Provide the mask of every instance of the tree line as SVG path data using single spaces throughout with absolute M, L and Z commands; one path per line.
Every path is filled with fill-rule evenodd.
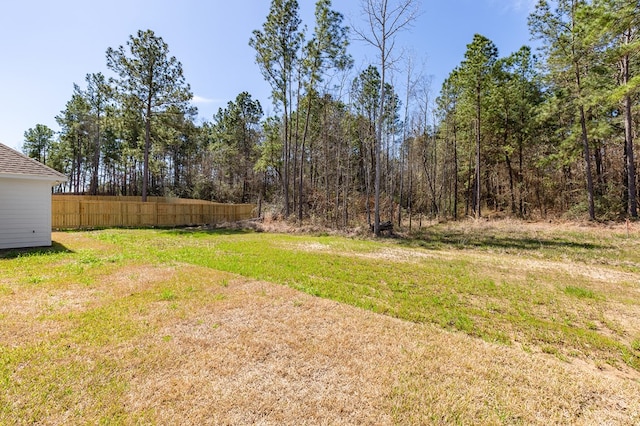
M 381 218 L 410 226 L 424 218 L 456 219 L 467 216 L 504 215 L 525 218 L 555 216 L 596 219 L 637 218 L 635 136 L 638 130 L 640 67 L 640 6 L 636 0 L 540 0 L 529 18 L 529 28 L 540 47 L 537 52 L 526 46 L 503 57 L 490 39 L 476 33 L 457 67 L 447 76 L 437 96 L 431 97 L 429 78 L 415 71 L 414 59 L 400 56 L 394 49 L 397 33 L 409 29 L 419 11 L 417 0 L 362 0 L 365 25 L 350 30 L 328 0 L 317 0 L 312 32 L 302 25 L 297 0 L 272 0 L 266 21 L 248 37 L 260 70 L 271 88 L 276 114 L 265 118 L 260 102 L 244 91 L 207 121 L 196 125 L 197 110 L 190 104 L 191 90 L 183 75 L 181 63 L 169 53 L 168 45 L 150 29 L 130 36 L 125 46 L 106 50 L 107 67 L 115 77 L 107 78 L 102 73 L 88 74 L 83 88 L 75 84 L 72 96 L 56 119 L 61 130 L 58 134 L 40 123 L 25 132 L 24 153 L 70 176 L 64 192 L 96 194 L 178 196 L 227 202 L 256 203 L 286 217 L 313 218 L 341 228 L 365 221 L 378 231 Z M 378 62 L 356 71 L 348 49 L 354 35 L 372 45 L 378 53 Z

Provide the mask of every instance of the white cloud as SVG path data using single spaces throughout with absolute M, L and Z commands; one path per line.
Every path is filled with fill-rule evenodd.
M 198 95 L 194 95 L 191 100 L 192 103 L 197 104 L 209 104 L 213 103 L 220 102 L 219 100 L 206 98 Z

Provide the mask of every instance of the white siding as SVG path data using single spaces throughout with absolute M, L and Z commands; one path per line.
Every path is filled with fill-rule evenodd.
M 51 182 L 43 180 L 0 178 L 0 249 L 27 247 L 51 246 Z

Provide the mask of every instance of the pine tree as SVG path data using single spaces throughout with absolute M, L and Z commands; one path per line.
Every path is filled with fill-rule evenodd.
M 131 36 L 127 42 L 127 47 L 121 46 L 117 49 L 110 48 L 106 51 L 108 68 L 117 73 L 120 78 L 117 83 L 121 95 L 125 97 L 141 115 L 145 125 L 142 194 L 142 202 L 147 200 L 149 181 L 149 156 L 151 148 L 152 120 L 155 116 L 166 111 L 172 106 L 183 110 L 188 109 L 188 104 L 192 97 L 190 87 L 185 81 L 181 63 L 173 56 L 169 56 L 168 46 L 161 37 L 155 35 L 152 30 L 143 31 L 139 30 L 136 37 Z

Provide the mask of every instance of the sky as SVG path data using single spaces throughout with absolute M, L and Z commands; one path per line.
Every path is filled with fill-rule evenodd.
M 115 0 L 96 2 L 81 0 L 7 0 L 0 10 L 0 142 L 18 150 L 22 147 L 24 131 L 43 123 L 56 131 L 60 130 L 55 120 L 72 96 L 74 83 L 84 88 L 86 74 L 102 72 L 108 77 L 113 75 L 106 67 L 106 49 L 126 45 L 129 36 L 150 28 L 168 44 L 170 55 L 175 56 L 182 64 L 185 77 L 194 95 L 193 103 L 199 110 L 198 121 L 210 121 L 215 112 L 245 90 L 260 101 L 267 116 L 275 113 L 270 97 L 271 89 L 262 76 L 255 60 L 255 51 L 247 44 L 254 29 L 261 29 L 269 10 L 270 0 Z M 506 56 L 525 45 L 531 45 L 527 22 L 528 15 L 533 9 L 535 0 L 420 0 L 420 14 L 411 27 L 398 35 L 395 53 L 409 57 L 424 76 L 431 76 L 433 97 L 437 95 L 443 80 L 463 59 L 466 48 L 476 32 L 495 42 L 501 56 Z M 344 15 L 346 26 L 365 28 L 365 21 L 361 13 L 361 0 L 333 0 L 333 8 Z M 349 50 L 354 59 L 354 74 L 378 61 L 375 50 L 362 41 L 352 40 Z M 311 32 L 313 28 L 314 0 L 299 0 L 301 19 Z M 394 78 L 400 79 L 400 68 Z

